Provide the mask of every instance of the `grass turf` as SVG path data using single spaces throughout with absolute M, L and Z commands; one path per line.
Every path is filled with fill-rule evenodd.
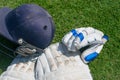
M 60 41 L 65 34 L 72 29 L 85 26 L 91 26 L 98 29 L 102 31 L 110 37 L 109 42 L 106 43 L 103 50 L 102 51 L 98 58 L 89 64 L 94 80 L 119 80 L 120 78 L 120 59 L 119 61 L 120 55 L 120 45 L 119 47 L 120 41 L 120 34 L 119 36 L 120 30 L 120 1 L 118 0 L 77 0 L 1 0 L 0 3 L 0 8 L 7 6 L 11 8 L 14 8 L 22 4 L 29 3 L 34 3 L 39 5 L 45 8 L 52 16 L 54 20 L 56 26 L 56 30 L 55 37 L 53 41 L 53 43 Z M 13 60 L 3 55 L 0 55 L 0 73 L 2 73 L 10 63 Z

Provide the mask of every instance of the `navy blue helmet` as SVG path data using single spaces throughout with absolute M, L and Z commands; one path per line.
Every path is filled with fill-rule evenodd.
M 55 26 L 51 16 L 50 15 L 46 10 L 39 6 L 34 4 L 25 4 L 23 5 L 22 5 L 12 10 L 8 8 L 4 8 L 2 9 L 2 13 L 0 13 L 0 18 L 2 15 L 2 19 L 1 17 L 0 22 L 1 20 L 0 25 L 0 34 L 1 34 L 10 40 L 15 42 L 18 43 L 18 40 L 22 38 L 23 40 L 32 45 L 42 49 L 46 48 L 50 43 L 52 40 L 54 36 L 55 28 Z

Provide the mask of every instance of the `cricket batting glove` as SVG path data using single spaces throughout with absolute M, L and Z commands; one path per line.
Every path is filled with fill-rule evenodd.
M 81 50 L 81 57 L 84 63 L 88 63 L 96 58 L 101 51 L 103 47 L 103 46 L 106 42 L 108 40 L 108 36 L 103 34 L 104 33 L 100 31 L 91 27 L 88 27 L 84 28 L 80 28 L 74 29 L 72 30 L 63 37 L 62 41 L 65 46 L 66 46 L 69 51 L 73 51 L 74 52 L 79 50 L 80 52 Z

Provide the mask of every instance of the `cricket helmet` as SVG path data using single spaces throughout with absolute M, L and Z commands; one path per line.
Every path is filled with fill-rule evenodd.
M 43 49 L 47 47 L 49 45 L 53 38 L 54 37 L 55 27 L 54 23 L 51 16 L 50 15 L 46 10 L 39 6 L 34 4 L 26 4 L 22 5 L 12 10 L 8 8 L 4 8 L 0 10 L 2 10 L 1 12 L 3 13 L 0 13 L 0 18 L 2 15 L 2 19 L 0 21 L 3 21 L 0 24 L 0 34 L 1 34 L 10 40 L 14 41 L 14 42 L 18 43 L 18 40 L 21 38 L 28 43 L 39 48 Z

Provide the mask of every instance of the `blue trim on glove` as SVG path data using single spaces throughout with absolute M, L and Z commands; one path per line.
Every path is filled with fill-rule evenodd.
M 85 38 L 84 37 L 83 33 L 81 33 L 77 34 L 77 31 L 75 29 L 71 30 L 71 31 L 73 35 L 73 36 L 77 37 L 78 36 L 79 37 L 81 41 Z
M 78 35 L 76 30 L 74 29 L 72 30 L 71 31 L 74 37 L 75 36 L 76 37 Z
M 78 36 L 82 42 L 83 38 L 84 39 L 83 33 L 79 33 Z
M 94 53 L 91 53 L 84 58 L 86 60 L 84 61 L 89 61 L 89 62 L 95 59 L 98 55 L 98 53 L 96 52 L 92 52 Z
M 101 37 L 107 40 L 109 40 L 109 37 L 107 35 L 103 35 L 105 36 Z

